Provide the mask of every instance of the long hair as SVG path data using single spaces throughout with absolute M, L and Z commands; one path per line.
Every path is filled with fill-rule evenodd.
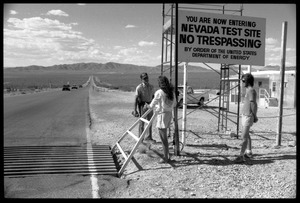
M 163 90 L 169 100 L 173 101 L 174 97 L 174 96 L 173 92 L 174 88 L 169 82 L 168 78 L 165 76 L 159 76 L 158 79 L 158 84 L 160 88 L 161 89 Z
M 243 75 L 242 78 L 245 82 L 245 87 L 252 86 L 253 88 L 254 84 L 254 78 L 252 74 L 248 73 L 247 73 Z

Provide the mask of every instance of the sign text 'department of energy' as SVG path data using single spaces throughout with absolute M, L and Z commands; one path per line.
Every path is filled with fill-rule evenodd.
M 217 63 L 228 64 L 255 65 L 264 66 L 265 56 L 265 35 L 266 19 L 262 18 L 240 16 L 234 15 L 230 15 L 207 13 L 183 10 L 179 10 L 178 15 L 178 60 L 186 62 L 198 62 Z

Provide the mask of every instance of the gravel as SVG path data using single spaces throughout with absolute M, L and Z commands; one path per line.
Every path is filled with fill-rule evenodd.
M 283 113 L 282 140 L 280 147 L 276 147 L 276 136 L 278 108 L 258 108 L 258 115 L 259 120 L 251 129 L 252 145 L 254 156 L 247 164 L 236 164 L 232 161 L 239 155 L 241 140 L 225 132 L 217 131 L 218 117 L 204 110 L 187 109 L 190 113 L 187 117 L 186 145 L 179 156 L 175 156 L 172 148 L 170 151 L 173 162 L 169 164 L 159 164 L 158 160 L 162 155 L 161 143 L 154 123 L 153 136 L 157 143 L 145 147 L 134 155 L 139 165 L 137 167 L 131 160 L 119 180 L 126 180 L 126 186 L 117 184 L 111 189 L 101 193 L 100 197 L 107 198 L 233 198 L 296 198 L 296 109 L 284 109 Z M 92 120 L 91 139 L 94 144 L 106 144 L 113 146 L 122 135 L 137 120 L 130 114 L 133 109 L 134 92 L 124 92 L 116 90 L 109 90 L 104 88 L 97 91 L 90 90 L 90 111 Z M 122 148 L 129 152 L 135 142 L 130 137 L 121 142 Z M 235 133 L 236 125 L 228 121 L 228 128 Z M 231 111 L 236 111 L 236 105 L 230 105 Z M 137 135 L 138 125 L 132 132 Z M 122 156 L 117 154 L 118 160 L 122 162 Z M 178 110 L 179 118 L 183 110 Z M 181 129 L 181 120 L 179 120 L 179 129 Z

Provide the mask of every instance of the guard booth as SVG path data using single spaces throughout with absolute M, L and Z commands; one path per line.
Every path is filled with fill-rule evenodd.
M 251 73 L 255 79 L 254 84 L 254 88 L 258 95 L 257 100 L 258 106 L 264 108 L 273 107 L 278 107 L 278 102 L 280 98 L 280 87 L 279 85 L 281 81 L 280 75 L 280 71 L 252 71 Z M 288 108 L 294 108 L 296 105 L 296 70 L 285 71 L 284 91 L 283 100 L 283 107 Z M 237 96 L 238 96 L 236 91 L 230 91 L 230 103 L 237 103 Z M 241 101 L 242 103 L 245 95 L 245 87 L 241 87 Z M 231 82 L 231 87 L 237 84 L 235 82 Z M 235 79 L 239 76 L 235 75 L 230 78 Z M 249 71 L 244 71 L 244 74 L 248 72 Z

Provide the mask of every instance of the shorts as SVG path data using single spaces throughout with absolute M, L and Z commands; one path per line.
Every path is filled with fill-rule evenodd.
M 165 111 L 167 112 L 159 113 L 157 116 L 157 123 L 156 127 L 159 128 L 169 128 L 171 123 L 172 117 L 172 111 Z
M 251 116 L 242 115 L 242 126 L 247 126 L 251 127 L 253 125 L 254 121 L 254 116 L 251 115 Z

